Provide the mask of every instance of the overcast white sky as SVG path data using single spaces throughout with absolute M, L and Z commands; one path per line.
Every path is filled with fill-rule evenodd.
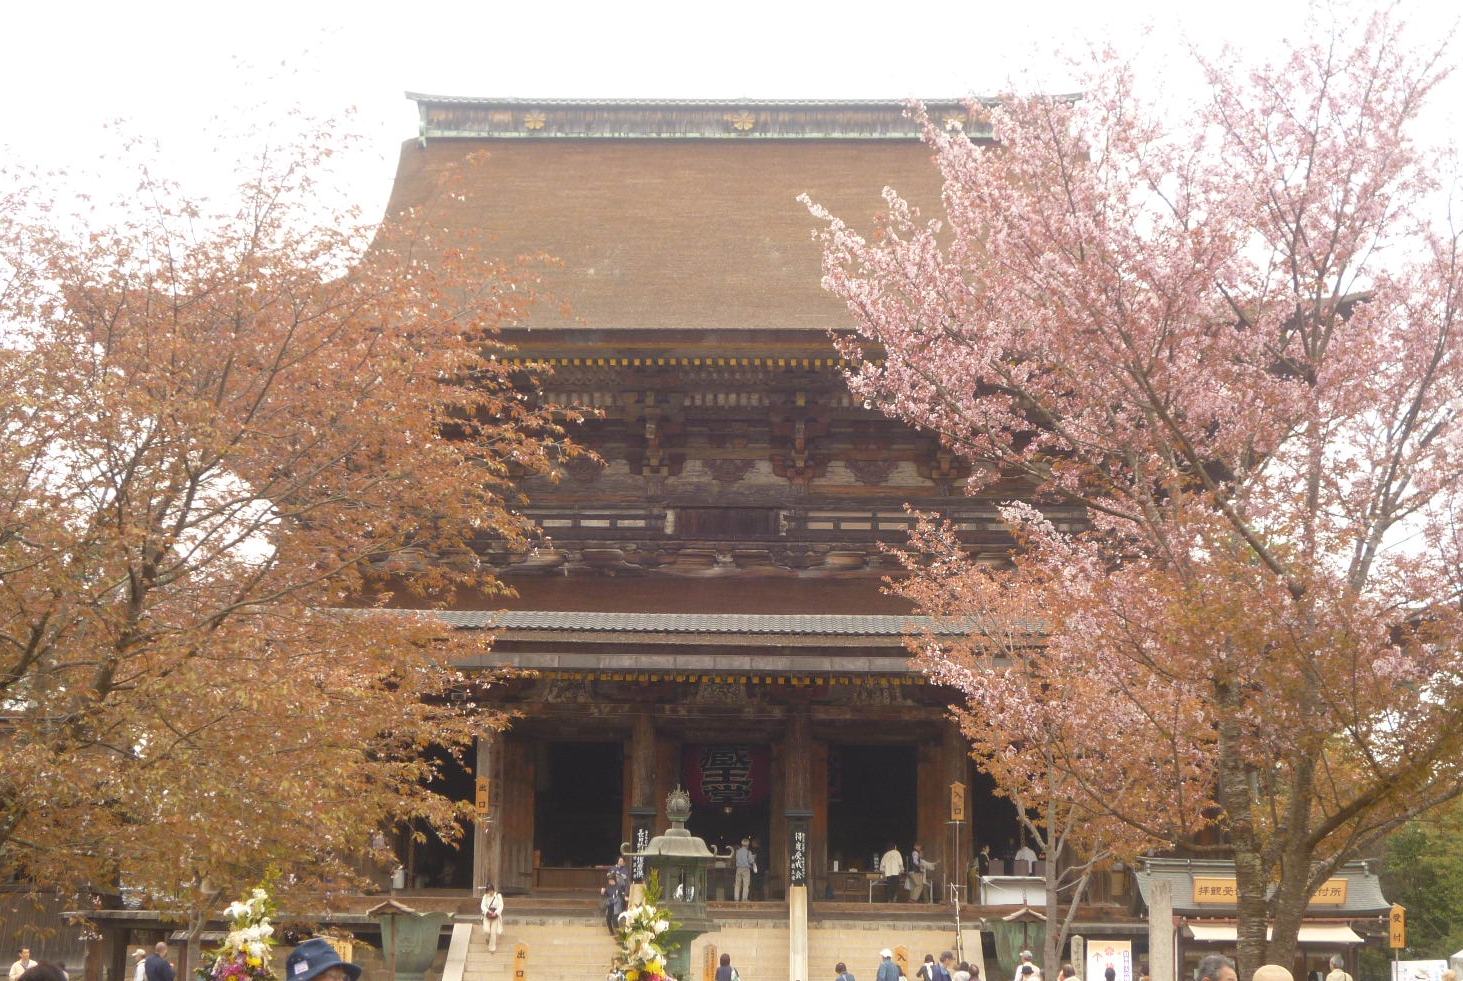
M 159 142 L 164 158 L 206 188 L 225 189 L 231 155 L 217 152 L 229 133 L 281 120 L 292 107 L 323 118 L 354 108 L 352 128 L 366 138 L 343 172 L 348 195 L 369 215 L 379 215 L 392 179 L 398 145 L 416 132 L 415 111 L 403 91 L 486 96 L 631 97 L 931 97 L 993 92 L 1015 73 L 1035 66 L 1055 91 L 1071 86 L 1048 52 L 1103 40 L 1141 59 L 1169 94 L 1189 92 L 1184 43 L 1262 48 L 1305 24 L 1303 0 L 1048 0 L 889 0 L 885 2 L 778 0 L 589 3 L 543 2 L 279 2 L 15 2 L 3 14 L 7 44 L 0 65 L 0 146 L 9 160 L 87 170 L 117 139 L 106 123 L 123 118 L 130 132 Z M 1409 0 L 1402 5 L 1422 40 L 1439 38 L 1454 27 L 1457 5 L 1439 0 Z M 1444 110 L 1458 99 L 1458 80 L 1443 93 Z M 126 186 L 122 175 L 107 175 L 110 192 Z

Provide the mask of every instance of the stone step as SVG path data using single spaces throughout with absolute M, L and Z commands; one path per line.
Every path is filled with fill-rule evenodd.
M 722 953 L 728 953 L 745 981 L 807 981 L 831 976 L 836 962 L 843 960 L 856 975 L 873 977 L 879 961 L 878 952 L 883 947 L 906 949 L 912 971 L 927 954 L 955 948 L 954 924 L 893 920 L 883 922 L 839 920 L 809 923 L 809 978 L 788 978 L 788 931 L 785 909 L 780 917 L 722 919 L 716 931 L 697 937 L 691 943 L 689 976 L 680 981 L 699 981 L 712 975 L 705 973 L 709 946 L 712 966 Z M 617 946 L 600 923 L 553 915 L 518 916 L 509 910 L 496 954 L 489 954 L 480 924 L 473 925 L 462 981 L 512 981 L 515 949 L 520 943 L 527 948 L 526 974 L 535 981 L 596 981 L 605 975 Z

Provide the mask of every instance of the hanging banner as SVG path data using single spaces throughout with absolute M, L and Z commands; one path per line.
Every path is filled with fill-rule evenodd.
M 766 800 L 770 791 L 769 768 L 769 752 L 766 746 L 734 745 L 687 745 L 683 752 L 683 781 L 695 805 L 721 808 L 760 804 Z
M 1083 977 L 1090 979 L 1104 979 L 1106 968 L 1110 966 L 1115 969 L 1115 981 L 1134 981 L 1131 941 L 1110 940 L 1105 938 L 1089 938 L 1087 942 L 1086 971 Z

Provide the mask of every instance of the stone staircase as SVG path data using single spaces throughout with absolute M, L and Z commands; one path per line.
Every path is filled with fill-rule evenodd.
M 516 910 L 511 904 L 505 911 L 504 931 L 499 939 L 496 952 L 490 955 L 480 921 L 473 917 L 461 981 L 511 981 L 514 977 L 516 949 L 521 945 L 526 949 L 525 974 L 533 981 L 556 981 L 561 978 L 577 981 L 598 981 L 605 976 L 616 948 L 598 914 L 595 903 L 571 902 L 560 904 L 537 902 L 525 909 Z
M 832 976 L 834 963 L 844 961 L 857 976 L 873 978 L 882 947 L 907 949 L 911 970 L 923 960 L 923 955 L 954 947 L 954 922 L 940 910 L 912 908 L 878 910 L 879 920 L 870 922 L 867 905 L 842 910 L 825 904 L 809 922 L 809 978 L 788 978 L 788 908 L 781 902 L 736 904 L 712 903 L 710 912 L 720 929 L 697 938 L 691 943 L 689 976 L 680 981 L 711 981 L 717 956 L 728 952 L 744 981 L 815 981 Z M 599 918 L 596 903 L 584 899 L 530 899 L 509 906 L 497 953 L 490 955 L 477 918 L 459 917 L 459 926 L 470 927 L 460 978 L 451 969 L 432 976 L 447 981 L 513 981 L 516 949 L 521 943 L 526 949 L 525 972 L 530 981 L 597 981 L 604 977 L 616 947 Z

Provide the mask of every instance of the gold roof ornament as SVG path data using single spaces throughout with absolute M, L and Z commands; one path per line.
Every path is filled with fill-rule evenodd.
M 533 131 L 542 130 L 546 124 L 546 115 L 540 111 L 532 111 L 525 113 L 523 122 L 524 128 Z
M 756 118 L 751 112 L 743 110 L 737 113 L 730 113 L 725 116 L 726 120 L 733 128 L 739 132 L 747 132 L 753 129 L 756 124 Z

